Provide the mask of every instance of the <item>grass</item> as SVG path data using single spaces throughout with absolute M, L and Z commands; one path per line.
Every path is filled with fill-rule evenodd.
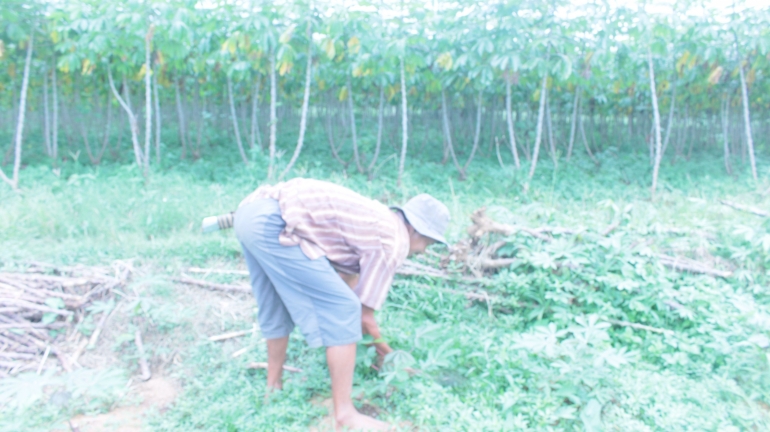
M 601 168 L 580 157 L 556 169 L 543 159 L 528 194 L 522 191 L 523 177 L 487 158 L 475 161 L 465 182 L 457 181 L 451 167 L 420 160 L 411 161 L 402 187 L 398 187 L 389 164 L 374 183 L 359 175 L 345 174 L 322 156 L 326 150 L 310 146 L 296 173 L 337 182 L 388 203 L 399 203 L 420 192 L 429 192 L 447 204 L 453 217 L 448 237 L 452 242 L 464 238 L 471 211 L 486 205 L 495 219 L 534 227 L 546 225 L 584 228 L 594 233 L 619 220 L 620 228 L 605 239 L 582 235 L 560 238 L 548 245 L 524 236 L 513 236 L 505 250 L 521 262 L 498 273 L 486 288 L 495 299 L 490 307 L 450 292 L 466 290 L 467 286 L 426 278 L 397 278 L 384 309 L 377 314 L 386 339 L 396 348 L 407 352 L 389 373 L 378 374 L 366 366 L 367 351 L 362 347 L 354 384 L 361 401 L 380 408 L 383 419 L 409 422 L 421 430 L 764 430 L 769 426 L 770 374 L 764 343 L 770 333 L 770 298 L 765 291 L 770 236 L 759 218 L 717 204 L 724 197 L 758 207 L 769 204 L 744 171 L 736 177 L 725 176 L 717 155 L 701 154 L 688 162 L 664 163 L 658 197 L 650 202 L 647 181 L 651 171 L 644 155 L 620 154 L 611 148 L 600 154 Z M 189 266 L 242 266 L 239 247 L 231 231 L 205 236 L 198 233 L 201 218 L 229 211 L 264 179 L 264 160 L 257 158 L 248 168 L 224 158 L 177 164 L 154 172 L 148 185 L 132 165 L 109 164 L 96 168 L 66 162 L 58 175 L 43 163 L 23 169 L 21 192 L 0 188 L 0 262 L 9 267 L 26 260 L 94 264 L 133 257 L 157 283 L 147 285 L 144 292 L 158 332 L 173 334 L 184 361 L 170 371 L 183 382 L 183 393 L 169 411 L 150 420 L 151 430 L 305 430 L 325 412 L 315 401 L 329 396 L 328 378 L 322 350 L 308 350 L 298 334 L 293 334 L 287 362 L 305 371 L 289 378 L 285 391 L 265 402 L 264 372 L 244 369 L 246 361 L 265 358 L 264 346 L 256 344 L 248 356 L 231 359 L 234 347 L 224 348 L 191 336 L 196 321 L 208 319 L 189 297 L 190 310 L 172 307 L 185 293 L 163 280 Z M 726 280 L 669 271 L 651 257 L 659 252 L 688 256 L 724 266 L 736 266 L 735 276 Z M 43 429 L 83 407 L 56 410 L 40 404 L 31 406 L 26 427 Z M 634 322 L 672 331 L 656 333 L 608 323 L 607 319 Z M 130 374 L 133 363 L 119 344 L 114 348 Z M 410 378 L 399 369 L 409 364 L 423 372 Z M 0 425 L 10 425 L 14 414 L 2 410 Z M 160 340 L 149 342 L 150 350 L 161 350 Z M 243 328 L 251 323 L 232 321 L 228 325 Z

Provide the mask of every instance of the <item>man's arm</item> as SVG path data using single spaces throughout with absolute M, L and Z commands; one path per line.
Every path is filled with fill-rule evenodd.
M 382 337 L 377 323 L 374 316 L 374 309 L 373 309 L 362 304 L 362 333 L 371 335 L 376 342 L 374 344 L 379 356 L 383 357 L 387 354 L 394 350 L 385 342 L 381 341 Z M 338 271 L 339 275 L 352 290 L 358 284 L 359 274 L 346 274 Z
M 382 340 L 381 334 L 377 323 L 374 316 L 374 309 L 368 307 L 362 304 L 362 327 L 363 333 L 371 335 L 375 340 L 374 344 L 376 348 L 378 355 L 383 357 L 394 350 L 386 342 Z

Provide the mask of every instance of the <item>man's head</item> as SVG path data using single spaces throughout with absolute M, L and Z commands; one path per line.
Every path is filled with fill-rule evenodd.
M 406 219 L 410 240 L 410 249 L 409 254 L 420 253 L 424 252 L 426 247 L 433 243 L 438 242 L 446 244 L 446 240 L 443 235 L 450 221 L 450 216 L 448 208 L 442 203 L 433 197 L 427 194 L 421 194 L 412 198 L 403 207 L 392 207 L 395 209 L 400 210 Z

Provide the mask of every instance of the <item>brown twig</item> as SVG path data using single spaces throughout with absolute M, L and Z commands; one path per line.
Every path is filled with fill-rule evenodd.
M 252 329 L 239 331 L 235 331 L 222 334 L 209 337 L 208 340 L 212 342 L 225 340 L 243 336 L 250 334 L 255 332 L 256 328 L 253 327 Z
M 661 254 L 657 254 L 656 256 L 663 265 L 678 271 L 684 271 L 709 275 L 718 277 L 727 278 L 732 277 L 732 272 L 715 269 L 695 260 L 683 257 L 670 256 Z
M 613 232 L 620 226 L 620 220 L 618 220 L 613 223 L 603 230 L 600 234 L 601 236 L 605 237 L 612 233 Z
M 222 284 L 204 281 L 187 277 L 175 277 L 171 279 L 176 282 L 207 288 L 219 291 L 247 293 L 251 293 L 251 287 L 244 285 Z
M 724 205 L 732 208 L 737 210 L 753 214 L 758 216 L 765 217 L 770 217 L 770 213 L 766 211 L 753 207 L 739 204 L 724 200 L 720 200 L 719 202 Z
M 665 334 L 673 334 L 675 333 L 671 330 L 653 327 L 641 324 L 611 319 L 604 319 L 608 322 L 612 324 L 624 327 L 628 327 L 641 330 L 644 330 L 656 333 Z
M 144 348 L 142 340 L 141 332 L 137 329 L 135 332 L 135 336 L 134 340 L 139 356 L 138 360 L 139 362 L 141 373 L 141 378 L 143 381 L 147 381 L 151 378 L 152 374 L 148 365 Z
M 515 225 L 503 224 L 497 222 L 490 218 L 486 214 L 486 208 L 482 207 L 473 212 L 471 219 L 474 224 L 467 228 L 467 233 L 476 239 L 487 233 L 498 233 L 508 236 L 518 232 L 522 232 L 539 239 L 548 242 L 554 240 L 550 237 L 542 234 L 537 230 Z
M 93 349 L 96 345 L 102 331 L 105 326 L 107 321 L 114 311 L 117 310 L 117 306 L 112 309 L 113 310 L 103 312 L 99 322 L 97 326 L 89 339 L 87 346 L 88 349 Z
M 267 369 L 269 363 L 265 362 L 252 362 L 247 365 L 247 369 Z M 303 371 L 302 369 L 290 366 L 283 365 L 283 370 L 289 372 L 298 373 L 302 373 Z
M 228 270 L 218 269 L 204 268 L 192 267 L 187 270 L 192 273 L 213 274 L 232 274 L 237 275 L 248 276 L 250 272 L 242 270 Z

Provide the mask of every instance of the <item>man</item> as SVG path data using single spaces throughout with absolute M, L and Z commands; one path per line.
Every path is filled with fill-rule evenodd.
M 443 233 L 449 222 L 449 211 L 441 202 L 426 194 L 418 195 L 394 212 L 382 204 L 335 184 L 315 180 L 299 178 L 272 186 L 262 186 L 242 201 L 234 216 L 236 235 L 241 244 L 250 275 L 252 288 L 259 307 L 258 318 L 262 333 L 267 341 L 268 359 L 267 379 L 268 391 L 282 388 L 282 371 L 290 332 L 298 325 L 310 347 L 325 346 L 337 427 L 368 430 L 387 430 L 388 424 L 359 413 L 352 404 L 351 395 L 357 343 L 365 332 L 377 340 L 382 339 L 373 313 L 384 303 L 396 270 L 409 255 L 422 252 L 433 242 L 446 243 Z M 376 342 L 378 354 L 385 355 L 392 350 L 386 342 Z

